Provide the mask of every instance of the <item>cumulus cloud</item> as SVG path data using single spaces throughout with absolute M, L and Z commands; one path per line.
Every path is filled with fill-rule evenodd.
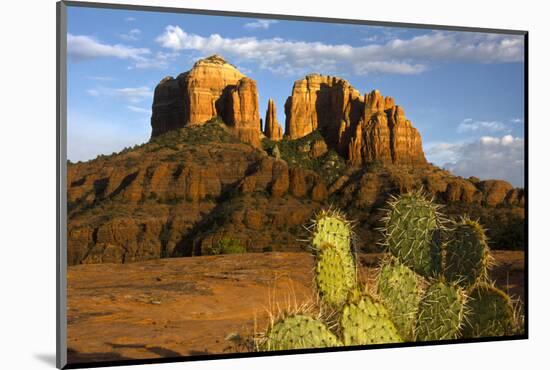
M 140 87 L 111 88 L 101 87 L 87 90 L 87 92 L 90 96 L 97 97 L 103 96 L 119 98 L 119 99 L 135 104 L 147 99 L 147 100 L 151 100 L 153 95 L 153 91 L 148 87 L 142 86 Z
M 460 123 L 457 128 L 457 132 L 462 133 L 473 133 L 482 131 L 487 132 L 495 132 L 510 131 L 508 127 L 504 123 L 500 121 L 484 121 L 474 120 L 470 118 L 466 118 Z
M 146 60 L 146 56 L 150 54 L 150 50 L 146 48 L 138 48 L 117 44 L 110 44 L 102 43 L 89 36 L 83 35 L 77 35 L 67 34 L 67 49 L 68 55 L 72 60 L 77 61 L 99 58 L 112 57 L 120 59 L 126 59 L 136 61 L 141 61 Z
M 126 17 L 125 20 L 127 22 L 132 22 L 136 21 L 136 18 L 132 17 Z
M 477 141 L 465 143 L 439 143 L 431 145 L 426 145 L 426 154 L 429 160 L 449 170 L 454 174 L 465 177 L 474 176 L 484 179 L 503 179 L 510 182 L 515 186 L 523 187 L 524 183 L 524 139 L 510 135 L 505 135 L 501 137 L 489 136 L 483 136 Z
M 139 38 L 141 34 L 141 30 L 136 28 L 129 30 L 127 33 L 123 34 L 119 34 L 119 37 L 124 40 L 127 41 L 137 41 Z
M 259 19 L 255 21 L 244 24 L 244 28 L 251 29 L 267 29 L 273 24 L 275 24 L 279 22 L 276 20 L 271 20 Z
M 179 56 L 179 52 L 169 52 L 157 51 L 153 56 L 149 58 L 145 58 L 142 60 L 134 62 L 134 65 L 129 67 L 129 69 L 135 68 L 140 69 L 164 69 L 168 68 L 175 59 Z
M 523 62 L 523 38 L 515 35 L 499 35 L 435 31 L 408 39 L 395 38 L 382 44 L 373 44 L 361 46 L 353 46 L 346 44 L 331 44 L 290 40 L 279 38 L 267 38 L 247 37 L 229 38 L 216 34 L 205 36 L 186 32 L 178 26 L 170 25 L 155 40 L 163 47 L 174 51 L 191 50 L 206 54 L 218 53 L 234 58 L 238 61 L 256 61 L 260 68 L 269 70 L 275 73 L 300 74 L 322 69 L 329 73 L 344 71 L 362 75 L 375 73 L 416 74 L 423 72 L 429 68 L 429 64 L 435 61 L 460 61 L 486 63 Z
M 524 119 L 522 118 L 517 117 L 515 118 L 510 119 L 510 122 L 514 123 L 519 124 L 524 122 Z

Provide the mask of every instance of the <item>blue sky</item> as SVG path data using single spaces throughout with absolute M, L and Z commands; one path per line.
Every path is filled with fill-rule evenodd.
M 147 141 L 150 135 L 150 114 L 154 87 L 164 77 L 189 70 L 197 59 L 216 53 L 220 54 L 257 82 L 262 116 L 269 98 L 275 99 L 279 121 L 284 124 L 284 103 L 292 88 L 293 82 L 313 72 L 344 77 L 362 93 L 376 89 L 395 98 L 396 103 L 404 107 L 406 115 L 420 131 L 428 160 L 465 177 L 472 175 L 484 178 L 502 178 L 523 187 L 524 103 L 523 36 L 427 30 L 404 28 L 245 18 L 68 7 L 68 158 L 74 161 L 91 159 L 100 154 L 109 154 L 122 148 Z

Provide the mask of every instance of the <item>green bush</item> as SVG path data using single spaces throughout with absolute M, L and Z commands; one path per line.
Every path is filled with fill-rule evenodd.
M 320 140 L 324 140 L 323 136 L 319 130 L 316 130 L 311 133 L 301 138 L 293 140 L 286 138 L 280 141 L 274 141 L 267 139 L 262 140 L 263 148 L 274 157 L 282 159 L 288 163 L 289 167 L 300 167 L 314 171 L 318 173 L 326 180 L 327 184 L 330 184 L 343 175 L 347 167 L 345 159 L 339 155 L 332 148 L 324 154 L 316 158 L 311 157 L 308 150 L 304 151 L 303 148 L 311 147 L 313 143 Z
M 211 246 L 207 251 L 209 255 L 231 254 L 235 254 L 246 253 L 246 246 L 245 248 L 238 239 L 224 238 L 219 240 L 217 244 Z

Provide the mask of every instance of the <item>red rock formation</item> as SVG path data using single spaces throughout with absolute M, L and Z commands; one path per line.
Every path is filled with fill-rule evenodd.
M 373 161 L 397 164 L 426 164 L 419 133 L 406 118 L 402 108 L 395 105 L 393 98 L 382 96 L 377 89 L 363 97 L 345 80 L 335 77 L 313 74 L 295 82 L 292 92 L 285 105 L 286 119 L 286 134 L 292 139 L 300 138 L 320 128 L 328 144 L 334 148 L 342 155 L 346 156 L 353 165 L 359 165 Z
M 486 180 L 478 182 L 478 188 L 482 191 L 483 195 L 483 199 L 487 204 L 491 206 L 495 206 L 503 202 L 507 196 L 507 194 L 514 188 L 511 184 L 505 181 L 501 180 Z
M 231 91 L 225 111 L 222 116 L 227 124 L 233 127 L 241 140 L 249 143 L 257 147 L 260 146 L 260 123 L 258 104 L 258 95 L 255 81 L 244 76 Z
M 260 141 L 260 122 L 258 106 L 258 94 L 255 82 L 245 76 L 232 65 L 228 63 L 220 56 L 214 55 L 196 62 L 190 71 L 181 74 L 175 79 L 171 77 L 164 78 L 155 89 L 152 111 L 151 123 L 152 127 L 152 138 L 168 131 L 190 125 L 200 125 L 215 117 L 221 117 L 225 123 L 232 127 L 242 140 L 258 146 Z
M 411 122 L 405 118 L 403 109 L 399 106 L 393 106 L 392 108 L 386 111 L 388 116 L 389 126 L 391 133 L 391 150 L 393 163 L 406 164 L 427 163 L 423 152 L 421 138 L 417 129 L 413 127 Z
M 276 114 L 276 109 L 274 101 L 271 99 L 269 99 L 266 113 L 265 124 L 265 129 L 264 133 L 266 137 L 272 140 L 278 141 L 283 138 L 283 132 L 282 128 L 278 122 Z
M 361 98 L 360 93 L 345 80 L 337 77 L 325 76 L 318 74 L 310 74 L 303 79 L 295 82 L 293 87 L 292 94 L 287 100 L 285 105 L 286 121 L 285 133 L 293 140 L 304 136 L 319 128 L 327 128 L 335 131 L 335 139 L 338 135 L 338 127 L 331 127 L 336 123 L 340 124 L 341 120 L 348 121 L 358 118 L 361 106 L 359 102 Z

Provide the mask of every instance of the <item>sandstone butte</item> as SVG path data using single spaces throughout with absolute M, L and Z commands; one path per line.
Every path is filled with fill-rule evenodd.
M 306 136 L 316 130 L 321 131 L 328 145 L 349 161 L 351 165 L 357 166 L 374 161 L 395 164 L 426 164 L 419 132 L 405 116 L 403 108 L 395 104 L 393 98 L 382 96 L 377 89 L 364 96 L 345 80 L 337 77 L 311 74 L 295 82 L 291 94 L 285 105 L 286 123 L 286 137 L 292 140 Z M 180 74 L 177 78 L 165 77 L 155 89 L 151 121 L 153 137 L 177 128 L 203 124 L 218 116 L 244 141 L 258 147 L 263 136 L 276 141 L 283 139 L 283 131 L 277 120 L 274 100 L 269 99 L 265 120 L 265 128 L 262 134 L 259 114 L 258 93 L 255 81 L 247 77 L 217 54 L 196 62 L 190 71 Z
M 274 102 L 268 101 L 264 132 L 260 128 L 256 83 L 217 55 L 196 62 L 192 69 L 175 78 L 167 77 L 160 82 L 155 91 L 151 123 L 153 130 L 151 140 L 147 143 L 87 162 L 68 165 L 68 264 L 97 263 L 122 263 L 169 257 L 201 255 L 225 238 L 237 240 L 250 252 L 275 251 L 300 251 L 304 246 L 295 240 L 308 238 L 302 227 L 318 210 L 331 204 L 341 209 L 357 222 L 356 231 L 366 251 L 376 250 L 380 212 L 389 195 L 422 188 L 440 203 L 446 204 L 446 213 L 457 216 L 466 213 L 481 218 L 491 238 L 506 247 L 509 231 L 523 229 L 525 192 L 504 181 L 458 177 L 425 161 L 419 133 L 390 97 L 383 97 L 377 90 L 363 96 L 343 79 L 312 74 L 296 82 L 286 105 L 286 129 L 283 141 Z M 264 136 L 280 145 L 279 157 L 258 148 L 269 143 Z M 220 117 L 225 123 L 204 124 L 214 117 Z
M 190 71 L 182 73 L 176 78 L 169 76 L 162 79 L 155 89 L 151 116 L 152 138 L 169 131 L 187 126 L 200 125 L 214 118 L 219 117 L 234 131 L 240 139 L 257 147 L 260 147 L 260 121 L 258 103 L 258 93 L 255 81 L 245 76 L 232 65 L 228 63 L 219 55 L 214 55 L 207 58 L 197 61 Z
M 382 96 L 377 89 L 363 96 L 344 79 L 316 74 L 311 74 L 295 82 L 290 96 L 285 103 L 286 123 L 286 133 L 290 139 L 297 139 L 317 130 L 322 130 L 329 145 L 333 147 L 353 165 L 360 165 L 373 161 L 396 164 L 425 164 L 426 160 L 423 152 L 420 134 L 406 118 L 402 107 L 395 105 L 393 98 Z

